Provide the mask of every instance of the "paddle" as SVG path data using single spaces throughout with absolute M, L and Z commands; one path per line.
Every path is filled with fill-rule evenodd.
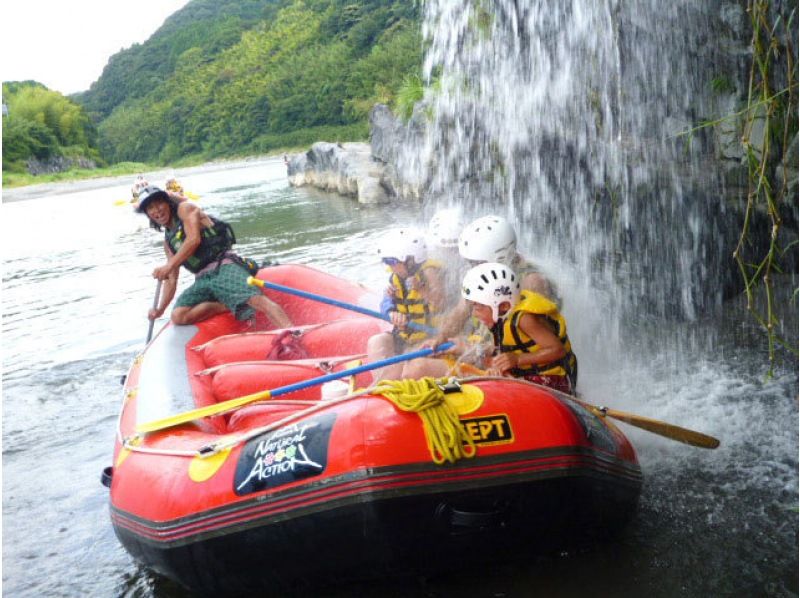
M 575 401 L 591 411 L 599 417 L 610 417 L 659 435 L 674 440 L 693 446 L 701 448 L 713 449 L 719 447 L 720 441 L 713 437 L 666 422 L 638 415 L 594 405 L 582 401 L 571 395 L 563 395 L 570 400 Z M 469 364 L 460 364 L 467 367 L 471 374 L 478 375 L 486 375 L 486 371 Z
M 251 276 L 247 282 L 251 285 L 274 290 L 302 297 L 343 308 L 352 311 L 375 317 L 387 321 L 391 321 L 390 317 L 379 312 L 327 297 L 255 278 Z M 434 328 L 412 322 L 407 323 L 409 329 L 423 331 L 429 334 L 436 334 L 437 330 Z
M 269 399 L 330 381 L 355 375 L 394 364 L 430 355 L 435 352 L 447 350 L 453 346 L 448 342 L 433 348 L 422 349 L 337 372 L 332 373 L 315 378 L 280 387 L 273 390 L 266 390 L 212 405 L 192 410 L 158 420 L 145 423 L 136 427 L 136 433 L 148 433 L 166 429 L 202 418 L 222 414 L 254 402 Z
M 156 288 L 155 295 L 152 308 L 155 309 L 159 306 L 158 305 L 162 283 L 162 280 L 158 280 Z M 154 327 L 155 320 L 151 319 L 149 322 L 148 333 L 147 332 L 146 344 L 150 342 L 152 335 Z
M 667 438 L 700 448 L 713 449 L 719 447 L 720 441 L 713 437 L 666 422 L 604 407 L 595 406 L 573 398 L 573 400 L 579 403 L 600 417 L 608 416 L 621 421 Z

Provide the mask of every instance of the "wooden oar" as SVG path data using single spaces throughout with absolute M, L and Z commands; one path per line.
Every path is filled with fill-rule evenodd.
M 595 405 L 584 402 L 571 395 L 563 395 L 582 405 L 599 417 L 610 417 L 659 435 L 674 440 L 693 446 L 701 448 L 713 449 L 719 447 L 720 440 L 705 434 L 684 428 L 676 425 L 642 416 Z M 486 375 L 486 371 L 469 364 L 459 364 L 466 367 L 467 371 L 473 375 Z
M 256 277 L 248 277 L 248 284 L 294 295 L 343 308 L 352 311 L 381 319 L 390 322 L 391 318 L 389 316 L 373 310 L 320 295 L 255 278 Z M 407 327 L 413 330 L 418 330 L 433 335 L 438 331 L 434 328 L 412 322 L 408 322 Z
M 586 403 L 577 399 L 573 399 L 600 417 L 607 416 L 670 439 L 700 448 L 715 449 L 720 445 L 720 440 L 705 434 L 662 421 L 605 407 L 600 407 Z
M 448 342 L 434 348 L 423 349 L 385 359 L 281 387 L 273 390 L 266 390 L 212 405 L 188 411 L 168 417 L 139 425 L 136 429 L 136 433 L 148 433 L 166 429 L 206 417 L 222 414 L 254 402 L 269 399 L 330 381 L 385 367 L 394 364 L 430 355 L 435 352 L 449 349 L 453 344 Z

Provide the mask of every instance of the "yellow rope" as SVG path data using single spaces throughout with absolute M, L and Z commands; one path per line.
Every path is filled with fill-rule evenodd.
M 422 420 L 427 444 L 433 460 L 437 465 L 446 462 L 454 463 L 457 459 L 474 457 L 476 452 L 475 443 L 462 426 L 457 414 L 446 401 L 444 393 L 434 378 L 428 377 L 418 380 L 409 379 L 399 380 L 382 380 L 374 387 L 374 392 L 383 396 L 394 403 L 397 408 L 403 411 L 417 413 Z

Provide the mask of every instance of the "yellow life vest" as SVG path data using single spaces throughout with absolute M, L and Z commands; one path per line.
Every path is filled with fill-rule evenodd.
M 183 194 L 183 188 L 177 181 L 173 180 L 167 183 L 166 188 L 169 191 L 175 192 L 181 194 Z
M 566 356 L 552 363 L 515 367 L 510 372 L 513 376 L 541 375 L 564 376 L 568 377 L 574 389 L 577 379 L 577 359 L 572 351 L 565 320 L 554 303 L 542 295 L 531 291 L 522 290 L 520 300 L 503 320 L 498 320 L 493 329 L 496 347 L 502 352 L 527 353 L 536 353 L 540 348 L 519 326 L 519 319 L 526 313 L 542 316 L 548 326 L 561 341 L 566 349 Z
M 423 296 L 419 289 L 425 288 L 426 282 L 422 274 L 423 270 L 430 268 L 441 269 L 441 264 L 434 260 L 426 260 L 413 275 L 405 279 L 400 278 L 397 274 L 393 272 L 389 281 L 393 291 L 392 299 L 394 304 L 395 310 L 399 313 L 407 315 L 409 322 L 430 327 L 436 327 L 434 315 L 439 312 L 439 307 L 430 304 Z M 425 331 L 408 329 L 402 330 L 395 330 L 394 334 L 403 339 L 408 343 L 416 343 L 428 337 Z

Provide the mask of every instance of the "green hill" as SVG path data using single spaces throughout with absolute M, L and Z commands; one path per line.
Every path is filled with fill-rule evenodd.
M 71 97 L 83 106 L 97 127 L 99 152 L 110 164 L 123 161 L 171 163 L 187 157 L 209 158 L 257 153 L 280 147 L 310 143 L 318 138 L 345 140 L 367 136 L 366 111 L 376 101 L 392 102 L 406 78 L 419 72 L 421 57 L 418 4 L 404 0 L 194 0 L 170 17 L 147 41 L 113 55 L 101 76 L 88 91 Z

